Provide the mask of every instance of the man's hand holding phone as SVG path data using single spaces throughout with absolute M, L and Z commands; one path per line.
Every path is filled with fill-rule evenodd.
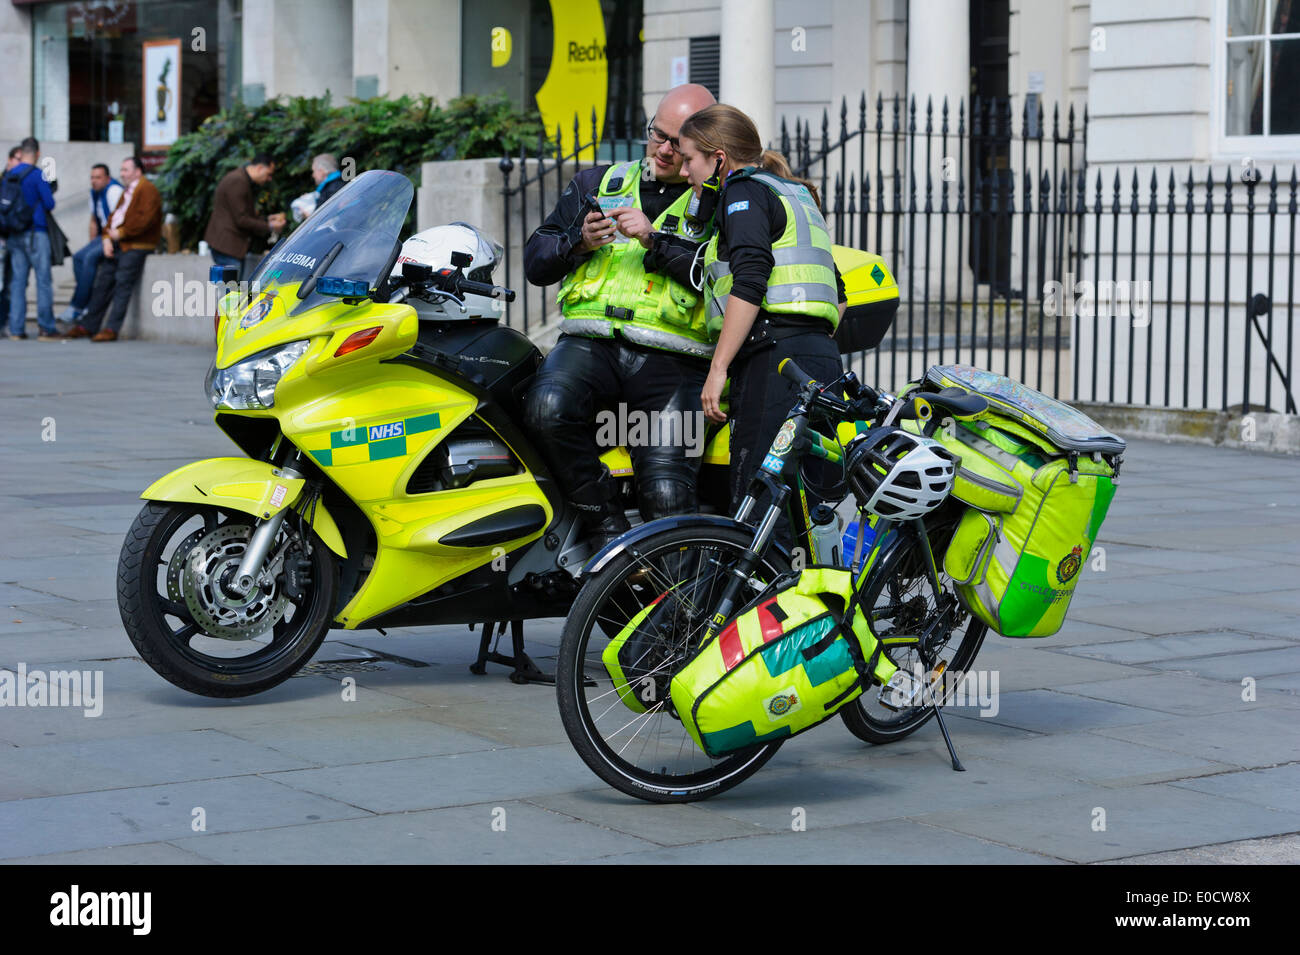
M 616 229 L 615 223 L 601 207 L 593 192 L 584 198 L 584 219 L 582 229 L 582 246 L 585 251 L 592 252 L 613 241 Z

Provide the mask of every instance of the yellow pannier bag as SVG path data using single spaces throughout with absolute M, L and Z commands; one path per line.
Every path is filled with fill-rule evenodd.
M 671 700 L 686 729 L 705 753 L 715 757 L 761 743 L 787 738 L 821 723 L 862 693 L 873 682 L 887 683 L 896 670 L 875 639 L 853 593 L 852 573 L 844 568 L 811 566 L 745 608 L 699 649 L 687 665 L 671 680 Z

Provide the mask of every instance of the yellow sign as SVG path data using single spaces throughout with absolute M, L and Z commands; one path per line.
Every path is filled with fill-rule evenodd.
M 512 37 L 510 31 L 504 27 L 493 27 L 491 31 L 491 64 L 494 69 L 506 66 L 510 60 L 512 52 Z
M 535 97 L 548 136 L 554 136 L 557 126 L 561 129 L 564 154 L 572 152 L 574 116 L 578 118 L 580 140 L 585 143 L 592 137 L 591 116 L 595 110 L 597 143 L 603 135 L 608 85 L 608 66 L 604 20 L 599 0 L 550 0 L 553 23 L 553 47 L 550 71 Z M 594 159 L 595 149 L 589 145 L 578 157 L 584 160 Z

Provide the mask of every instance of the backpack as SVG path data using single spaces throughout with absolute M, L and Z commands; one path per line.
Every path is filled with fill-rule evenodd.
M 822 723 L 874 682 L 888 683 L 897 670 L 874 637 L 854 593 L 852 572 L 844 568 L 809 566 L 800 573 L 783 576 L 729 621 L 670 681 L 671 701 L 687 732 L 706 754 L 714 758 L 764 742 L 787 738 Z
M 34 220 L 34 213 L 22 191 L 22 182 L 31 174 L 36 171 L 36 167 L 32 166 L 20 175 L 10 172 L 5 174 L 0 183 L 0 235 L 15 235 L 31 228 Z
M 961 458 L 952 496 L 968 504 L 944 556 L 944 565 L 964 606 L 996 632 L 1008 637 L 1042 637 L 1056 633 L 1062 626 L 1078 580 L 1115 492 L 1125 442 L 1071 407 L 1005 377 L 964 365 L 931 367 L 925 381 L 936 388 L 956 385 L 986 397 L 989 410 L 938 429 L 933 436 Z

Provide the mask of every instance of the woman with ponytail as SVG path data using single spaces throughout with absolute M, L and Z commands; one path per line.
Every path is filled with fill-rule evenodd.
M 782 154 L 765 149 L 750 118 L 734 107 L 717 103 L 691 115 L 679 130 L 682 171 L 704 205 L 716 195 L 712 237 L 705 250 L 703 276 L 709 328 L 717 343 L 702 395 L 704 413 L 716 423 L 727 420 L 718 407 L 725 381 L 730 377 L 730 484 L 733 510 L 743 496 L 753 474 L 797 397 L 797 388 L 776 372 L 781 359 L 790 357 L 812 377 L 826 382 L 841 375 L 841 359 L 832 335 L 844 310 L 844 286 L 831 256 L 831 241 L 813 184 L 795 178 Z M 789 544 L 788 527 L 781 534 Z

